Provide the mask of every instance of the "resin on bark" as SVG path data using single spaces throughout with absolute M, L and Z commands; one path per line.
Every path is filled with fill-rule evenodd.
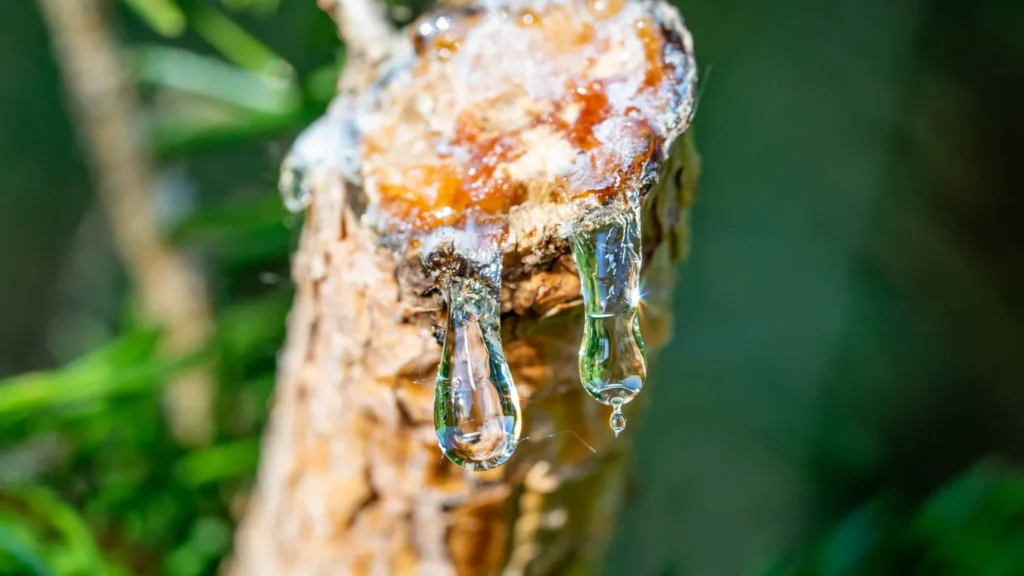
M 661 3 L 596 0 L 552 0 L 531 2 L 497 1 L 425 14 L 406 30 L 407 47 L 386 67 L 379 82 L 349 107 L 348 127 L 340 130 L 357 134 L 358 169 L 347 173 L 350 180 L 362 185 L 375 227 L 397 246 L 421 252 L 445 241 L 466 241 L 473 250 L 483 230 L 484 244 L 505 241 L 510 219 L 521 207 L 579 204 L 583 209 L 620 202 L 635 205 L 655 176 L 666 148 L 685 127 L 692 107 L 692 85 L 696 78 L 687 36 L 674 10 Z
M 580 377 L 586 391 L 614 409 L 611 427 L 618 434 L 626 424 L 620 408 L 639 392 L 646 374 L 646 359 L 637 321 L 640 257 L 638 218 L 643 197 L 656 181 L 671 143 L 686 129 L 692 111 L 695 75 L 690 38 L 674 9 L 659 1 L 590 0 L 491 1 L 470 6 L 429 12 L 410 25 L 373 87 L 360 94 L 348 95 L 296 142 L 281 183 L 287 198 L 303 198 L 303 173 L 321 165 L 335 168 L 362 191 L 363 219 L 399 257 L 420 261 L 424 272 L 444 293 L 449 310 L 442 365 L 436 382 L 435 415 L 439 445 L 452 460 L 470 469 L 484 469 L 502 463 L 517 445 L 520 425 L 518 399 L 501 350 L 497 315 L 504 259 L 527 260 L 530 246 L 558 244 L 536 240 L 536 234 L 559 237 L 568 252 L 570 235 L 586 303 L 586 328 L 580 350 Z M 465 375 L 484 378 L 486 392 L 467 386 Z M 467 401 L 499 398 L 490 411 Z M 467 316 L 465 305 L 469 302 L 488 314 Z M 620 295 L 614 301 L 597 297 L 598 293 Z M 461 369 L 466 374 L 460 379 L 446 372 Z M 607 243 L 629 242 L 621 251 Z M 322 142 L 318 157 L 311 142 Z M 479 343 L 461 350 L 457 343 Z

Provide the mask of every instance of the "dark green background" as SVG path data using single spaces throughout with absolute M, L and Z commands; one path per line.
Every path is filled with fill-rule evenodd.
M 1024 234 L 1019 166 L 1024 117 L 1018 88 L 1024 75 L 1024 3 L 1010 0 L 781 0 L 680 0 L 702 71 L 702 97 L 694 131 L 705 164 L 692 217 L 694 249 L 677 286 L 675 341 L 656 361 L 646 420 L 637 433 L 636 476 L 607 564 L 608 574 L 1024 574 L 1024 478 L 1017 467 L 1024 452 Z M 289 293 L 267 273 L 284 274 L 295 228 L 276 205 L 276 169 L 294 133 L 324 105 L 310 93 L 283 129 L 218 144 L 202 140 L 162 153 L 161 178 L 190 193 L 196 209 L 168 230 L 206 274 L 219 313 L 218 367 L 224 383 L 222 405 L 252 407 L 249 419 L 223 417 L 212 456 L 242 461 L 235 471 L 210 468 L 171 442 L 158 418 L 156 386 L 87 404 L 52 402 L 27 414 L 0 414 L 0 522 L 13 536 L 0 529 L 0 573 L 22 573 L 32 562 L 4 560 L 4 551 L 36 534 L 30 552 L 59 573 L 75 573 L 71 543 L 46 526 L 53 514 L 34 511 L 23 486 L 45 487 L 89 528 L 108 562 L 141 573 L 210 574 L 229 545 L 229 497 L 248 482 Z M 88 167 L 68 116 L 45 26 L 33 2 L 15 1 L 0 9 L 0 376 L 56 367 L 127 334 L 140 333 L 140 350 L 117 356 L 126 365 L 143 367 L 152 355 L 126 301 L 130 293 L 96 204 Z M 311 2 L 282 2 L 275 14 L 225 11 L 295 66 L 302 78 L 339 57 L 330 24 Z M 191 30 L 175 41 L 161 39 L 123 5 L 111 5 L 117 38 L 128 49 L 143 43 L 169 43 L 216 56 Z M 30 456 L 54 443 L 63 447 L 37 467 Z M 159 104 L 152 89 L 143 88 L 148 108 Z

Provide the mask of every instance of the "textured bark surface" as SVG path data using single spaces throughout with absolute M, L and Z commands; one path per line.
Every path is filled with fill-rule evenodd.
M 518 241 L 506 247 L 502 291 L 502 336 L 505 353 L 524 405 L 523 441 L 507 464 L 485 473 L 466 472 L 445 459 L 438 448 L 433 423 L 433 382 L 441 350 L 438 335 L 445 321 L 442 301 L 413 262 L 397 258 L 359 218 L 364 199 L 336 175 L 319 174 L 312 187 L 312 200 L 293 269 L 297 292 L 281 362 L 272 420 L 265 436 L 258 487 L 238 535 L 232 570 L 237 574 L 537 574 L 592 573 L 588 566 L 599 560 L 622 498 L 626 481 L 622 457 L 630 435 L 616 440 L 608 427 L 609 408 L 594 401 L 580 386 L 577 359 L 583 324 L 579 281 L 562 226 L 573 215 L 526 207 L 519 216 L 528 221 L 512 224 Z M 668 306 L 677 262 L 685 255 L 687 236 L 685 213 L 693 197 L 698 162 L 686 136 L 669 151 L 659 182 L 647 195 L 643 204 L 645 305 L 641 312 L 644 338 L 652 354 L 667 341 L 671 322 Z M 633 427 L 642 411 L 642 399 L 626 409 Z
M 266 434 L 258 491 L 239 535 L 235 569 L 237 574 L 532 574 L 559 573 L 599 558 L 622 497 L 625 477 L 620 458 L 629 436 L 616 440 L 607 427 L 608 409 L 585 394 L 578 381 L 577 355 L 582 325 L 579 284 L 571 258 L 564 254 L 542 270 L 503 285 L 503 338 L 507 359 L 523 399 L 525 440 L 507 464 L 487 473 L 466 472 L 444 459 L 437 447 L 432 418 L 433 377 L 441 350 L 434 331 L 443 322 L 437 300 L 417 297 L 399 285 L 397 261 L 359 221 L 347 203 L 342 181 L 319 181 L 293 268 L 298 295 L 289 319 L 289 339 L 282 358 L 272 422 Z M 669 171 L 645 202 L 645 286 L 649 293 L 641 326 L 651 352 L 667 342 L 671 320 L 668 307 L 676 262 L 686 253 L 685 207 L 691 202 L 697 162 L 684 142 Z M 641 408 L 634 402 L 628 410 L 634 427 Z

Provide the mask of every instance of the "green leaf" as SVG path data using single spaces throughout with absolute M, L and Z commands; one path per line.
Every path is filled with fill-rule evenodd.
M 187 26 L 187 21 L 184 13 L 174 0 L 125 0 L 128 7 L 133 11 L 155 31 L 162 36 L 170 38 L 180 36 L 185 30 Z
M 217 260 L 221 267 L 229 273 L 233 269 L 255 266 L 264 267 L 271 262 L 283 262 L 294 247 L 294 237 L 296 230 L 287 228 L 285 221 L 288 216 L 277 194 L 264 194 L 254 201 L 213 206 L 199 211 L 183 222 L 172 233 L 172 239 L 177 245 L 190 246 L 197 245 Z
M 233 305 L 222 314 L 218 327 L 218 342 L 225 351 L 241 358 L 249 357 L 269 346 L 277 346 L 283 337 L 284 331 L 284 320 L 292 300 L 292 293 L 290 289 L 281 289 L 264 296 Z
M 252 474 L 256 468 L 259 455 L 259 443 L 257 439 L 247 439 L 237 442 L 223 444 L 191 452 L 177 462 L 174 469 L 175 476 L 182 484 L 193 486 L 214 483 L 225 479 Z
M 271 76 L 235 66 L 220 60 L 178 48 L 156 45 L 143 45 L 133 51 L 134 72 L 138 81 L 210 99 L 244 109 L 277 116 L 294 113 L 301 103 L 299 91 L 291 76 Z
M 308 73 L 305 80 L 306 91 L 311 99 L 317 102 L 328 103 L 334 98 L 338 91 L 338 81 L 342 68 L 342 63 L 344 59 L 344 48 L 339 56 L 336 62 L 318 68 Z
M 854 511 L 837 525 L 823 544 L 819 564 L 820 575 L 833 575 L 854 574 L 863 569 L 866 558 L 877 545 L 885 533 L 887 519 L 881 502 L 873 501 Z
M 177 244 L 195 244 L 214 245 L 249 240 L 251 235 L 258 234 L 269 228 L 285 231 L 282 222 L 288 214 L 281 202 L 275 195 L 265 195 L 256 200 L 243 203 L 239 202 L 209 206 L 195 212 L 179 224 L 171 233 L 172 240 Z
M 8 527 L 2 518 L 0 518 L 0 551 L 7 553 L 21 566 L 36 576 L 56 576 L 56 572 L 51 569 L 27 543 L 17 536 L 15 532 Z
M 100 399 L 152 388 L 163 382 L 167 377 L 201 361 L 208 351 L 199 351 L 180 358 L 165 359 L 155 356 L 156 332 L 147 331 L 129 334 L 69 365 L 65 368 L 49 372 L 31 373 L 0 381 L 0 417 L 22 415 L 40 410 Z
M 268 16 L 273 14 L 279 9 L 279 0 L 223 0 L 224 5 L 230 10 L 237 12 L 246 11 L 259 16 Z
M 293 74 L 293 69 L 285 60 L 239 25 L 217 10 L 205 4 L 197 4 L 189 15 L 194 30 L 208 43 L 229 60 L 253 72 L 261 74 Z
M 227 111 L 215 118 L 198 116 L 185 109 L 160 112 L 153 121 L 152 144 L 158 156 L 163 159 L 171 158 L 185 154 L 193 154 L 204 149 L 235 144 L 242 144 L 275 136 L 286 131 L 295 131 L 305 126 L 315 117 L 300 110 L 287 111 L 280 114 L 260 114 L 238 110 Z
M 108 573 L 107 566 L 88 528 L 78 512 L 63 502 L 53 493 L 45 488 L 35 487 L 8 488 L 0 493 L 2 499 L 15 501 L 20 509 L 24 510 L 25 520 L 31 520 L 35 528 L 32 532 L 38 534 L 37 538 L 42 539 L 44 534 L 51 533 L 57 535 L 58 541 L 48 546 L 48 555 L 53 561 L 52 571 L 42 573 L 63 573 L 101 576 Z

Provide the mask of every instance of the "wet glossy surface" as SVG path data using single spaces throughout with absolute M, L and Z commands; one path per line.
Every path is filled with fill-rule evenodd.
M 469 470 L 486 470 L 500 465 L 511 456 L 519 440 L 521 421 L 519 398 L 501 347 L 497 294 L 487 283 L 476 279 L 454 278 L 448 292 L 449 312 L 441 363 L 435 384 L 435 425 L 439 446 L 451 461 Z
M 665 41 L 665 33 L 649 11 L 651 4 L 618 0 L 576 0 L 572 1 L 492 3 L 488 7 L 427 14 L 409 28 L 416 56 L 405 72 L 395 76 L 360 120 L 363 177 L 367 191 L 395 226 L 424 233 L 442 227 L 466 228 L 476 222 L 503 218 L 514 207 L 528 200 L 536 183 L 549 183 L 544 201 L 565 202 L 591 197 L 599 203 L 634 190 L 659 156 L 666 137 L 665 114 L 679 104 L 686 90 L 680 49 Z

